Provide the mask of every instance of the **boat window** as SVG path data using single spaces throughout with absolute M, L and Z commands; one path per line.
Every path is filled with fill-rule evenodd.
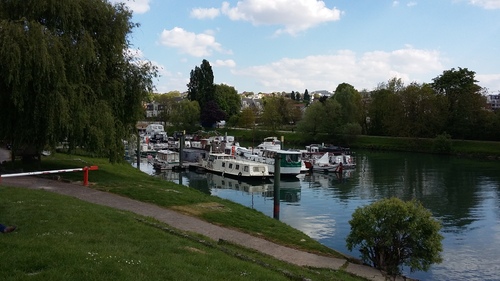
M 222 167 L 225 167 L 225 162 L 222 162 Z
M 244 169 L 242 169 L 246 172 L 249 172 L 249 167 L 248 166 L 244 166 Z
M 239 164 L 236 164 L 236 165 L 235 169 L 238 170 L 239 170 Z
M 229 165 L 229 169 L 232 169 L 233 164 L 231 162 Z
M 253 168 L 253 172 L 259 172 L 260 170 L 261 169 L 257 166 L 254 166 Z

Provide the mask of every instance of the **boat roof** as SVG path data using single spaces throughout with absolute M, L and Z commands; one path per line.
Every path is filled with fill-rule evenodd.
M 172 154 L 177 153 L 178 155 L 178 152 L 170 150 L 158 150 L 157 153 L 168 154 Z
M 297 151 L 290 150 L 274 149 L 270 148 L 272 149 L 267 148 L 269 149 L 265 149 L 262 151 L 271 151 L 276 152 L 280 154 L 294 154 L 301 155 L 301 152 Z
M 232 156 L 228 154 L 222 153 L 212 153 L 208 155 L 211 156 L 217 157 L 215 158 L 220 159 L 230 160 L 235 163 L 244 165 L 259 166 L 263 166 L 267 167 L 267 164 L 248 160 L 241 159 L 237 159 Z

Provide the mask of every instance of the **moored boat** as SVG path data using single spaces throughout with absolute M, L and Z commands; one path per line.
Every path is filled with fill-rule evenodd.
M 210 153 L 206 159 L 201 159 L 200 163 L 202 168 L 210 172 L 216 173 L 225 176 L 233 177 L 239 179 L 244 179 L 249 180 L 253 179 L 258 180 L 263 180 L 268 179 L 273 176 L 269 172 L 267 164 L 261 163 L 256 162 L 247 160 L 237 159 L 234 156 L 223 153 Z
M 170 150 L 159 150 L 156 155 L 152 160 L 151 159 L 154 169 L 159 170 L 170 170 L 174 169 L 179 166 L 180 157 L 179 152 L 174 151 Z
M 334 164 L 330 163 L 329 155 L 326 151 L 326 153 L 322 154 L 324 155 L 318 159 L 314 159 L 306 161 L 305 162 L 307 168 L 311 171 L 315 172 L 319 171 L 328 173 L 331 172 L 342 172 L 342 164 L 338 163 Z
M 246 159 L 257 162 L 267 164 L 270 173 L 273 174 L 275 173 L 275 163 L 276 155 L 279 155 L 280 161 L 280 177 L 296 177 L 301 172 L 302 164 L 301 157 L 301 153 L 297 151 L 285 150 L 264 149 L 260 154 L 256 154 L 246 155 Z

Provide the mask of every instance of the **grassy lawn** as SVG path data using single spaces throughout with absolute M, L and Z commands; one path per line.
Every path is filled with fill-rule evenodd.
M 123 276 L 131 276 L 139 268 L 147 275 L 138 279 L 191 280 L 280 280 L 284 276 L 283 271 L 260 266 L 253 274 L 255 262 L 244 262 L 215 247 L 211 247 L 194 240 L 173 234 L 149 223 L 139 222 L 134 215 L 64 197 L 47 192 L 0 187 L 0 212 L 5 222 L 23 226 L 16 234 L 2 236 L 0 254 L 4 256 L 15 252 L 16 259 L 0 264 L 0 275 L 5 276 L 31 276 L 34 280 L 65 276 L 61 279 L 90 280 L 105 276 L 107 280 L 128 280 Z M 230 201 L 205 194 L 197 190 L 147 175 L 128 164 L 111 164 L 105 159 L 56 153 L 44 158 L 40 166 L 35 168 L 23 167 L 24 171 L 41 169 L 46 170 L 76 168 L 94 165 L 99 166 L 99 170 L 89 172 L 90 188 L 118 194 L 172 209 L 200 218 L 212 223 L 239 230 L 287 246 L 328 256 L 343 258 L 343 255 L 323 245 L 290 226 L 254 210 Z M 260 261 L 265 260 L 277 268 L 286 268 L 284 272 L 298 272 L 292 276 L 310 276 L 311 280 L 363 280 L 341 271 L 313 270 L 292 266 L 254 252 L 231 245 L 224 245 L 224 249 L 231 248 L 237 253 L 246 253 Z M 83 174 L 78 172 L 57 174 L 63 179 L 82 182 Z M 9 169 L 15 169 L 19 162 L 7 164 Z M 205 208 L 207 204 L 218 208 Z M 17 243 L 9 239 L 20 239 Z M 233 269 L 225 270 L 226 265 Z M 89 266 L 93 270 L 87 273 Z M 171 265 L 177 269 L 171 270 Z
M 32 190 L 0 186 L 0 210 L 2 222 L 20 226 L 14 233 L 0 235 L 0 253 L 2 257 L 0 265 L 0 275 L 3 280 L 171 280 L 298 280 L 304 278 L 312 280 L 362 280 L 340 271 L 310 269 L 290 265 L 230 244 L 209 242 L 194 234 L 181 233 L 149 218 L 140 217 L 131 213 L 96 205 L 65 196 L 42 190 Z M 103 170 L 99 176 L 110 177 Z

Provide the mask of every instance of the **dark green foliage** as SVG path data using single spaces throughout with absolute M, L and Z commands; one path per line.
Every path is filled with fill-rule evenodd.
M 412 271 L 417 270 L 427 271 L 432 264 L 441 262 L 442 241 L 443 237 L 438 233 L 442 225 L 432 217 L 431 212 L 426 209 L 416 200 L 405 202 L 397 198 L 391 198 L 381 200 L 364 207 L 360 207 L 355 210 L 350 221 L 351 231 L 346 240 L 348 249 L 359 247 L 363 260 L 377 268 L 383 270 L 393 277 L 401 273 L 401 266 L 408 266 Z
M 213 101 L 215 98 L 215 92 L 214 77 L 211 65 L 208 61 L 204 59 L 199 67 L 197 66 L 191 71 L 190 76 L 190 81 L 187 85 L 188 89 L 188 94 L 187 96 L 189 100 L 198 102 L 202 111 L 208 101 Z
M 439 135 L 434 139 L 433 144 L 433 151 L 436 153 L 444 154 L 448 154 L 452 152 L 452 144 L 451 137 L 448 133 L 444 133 Z
M 241 98 L 238 94 L 234 87 L 223 84 L 215 85 L 215 95 L 217 103 L 222 111 L 224 112 L 227 119 L 231 118 L 230 117 L 239 113 L 241 109 Z
M 193 132 L 199 129 L 200 110 L 198 102 L 186 100 L 183 100 L 178 103 L 175 103 L 172 107 L 172 111 L 170 121 L 174 127 L 173 129 L 177 131 L 181 131 L 185 130 L 189 132 Z
M 466 68 L 460 68 L 456 71 L 453 67 L 451 70 L 444 71 L 443 74 L 433 79 L 432 86 L 438 94 L 446 97 L 448 108 L 448 115 L 446 127 L 452 137 L 457 138 L 463 138 L 472 139 L 478 133 L 474 128 L 482 123 L 480 119 L 480 113 L 486 105 L 485 97 L 481 95 L 481 87 L 476 84 L 475 76 L 475 72 L 470 71 Z
M 225 120 L 226 116 L 224 112 L 220 109 L 218 105 L 215 101 L 211 100 L 210 102 L 209 100 L 201 110 L 201 125 L 206 128 L 211 127 L 217 122 L 223 120 Z
M 129 46 L 127 36 L 136 25 L 130 22 L 132 14 L 121 4 L 115 5 L 99 0 L 51 1 L 47 0 L 27 1 L 10 1 L 2 0 L 0 4 L 0 73 L 0 118 L 3 122 L 0 128 L 0 139 L 11 141 L 15 150 L 26 151 L 26 149 L 38 152 L 45 148 L 54 148 L 60 141 L 68 141 L 70 148 L 82 147 L 96 154 L 108 156 L 111 161 L 118 161 L 123 153 L 122 141 L 134 127 L 141 111 L 141 103 L 147 92 L 152 89 L 152 79 L 157 73 L 150 63 L 140 63 L 125 52 Z
M 331 139 L 342 133 L 342 128 L 343 124 L 341 118 L 341 106 L 335 99 L 326 99 L 322 102 L 315 102 L 308 106 L 303 118 L 297 125 L 297 131 L 301 133 L 306 134 L 314 138 L 321 134 L 327 135 Z
M 304 93 L 303 98 L 304 102 L 308 103 L 306 104 L 310 103 L 311 97 L 307 89 L 306 89 Z M 299 99 L 298 97 L 297 100 Z

